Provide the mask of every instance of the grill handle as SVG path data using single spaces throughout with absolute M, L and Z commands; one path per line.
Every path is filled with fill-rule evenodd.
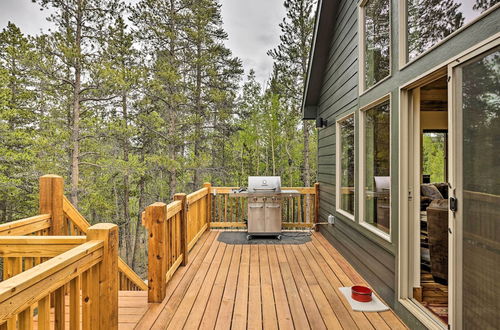
M 265 206 L 268 208 L 280 208 L 280 206 L 278 205 L 276 206 Z
M 277 188 L 276 187 L 272 188 L 260 188 L 256 187 L 252 189 L 256 191 L 258 190 L 265 191 L 271 191 L 269 190 L 275 191 Z
M 249 206 L 249 208 L 262 208 L 265 206 Z

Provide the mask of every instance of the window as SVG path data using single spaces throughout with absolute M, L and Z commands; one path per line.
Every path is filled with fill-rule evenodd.
M 337 177 L 337 211 L 347 216 L 352 219 L 354 219 L 354 215 L 355 187 L 354 182 L 355 150 L 355 137 L 354 114 L 337 122 Z
M 365 110 L 361 111 L 362 139 L 361 143 L 362 149 L 361 155 L 362 159 L 361 174 L 361 181 L 363 189 L 361 199 L 361 222 L 367 224 L 369 229 L 375 229 L 378 233 L 390 234 L 390 187 L 391 183 L 390 174 L 390 105 L 389 101 L 386 97 L 382 102 Z
M 445 1 L 431 0 L 407 0 L 407 41 L 408 39 L 407 60 L 411 61 L 463 26 L 469 23 L 477 17 L 500 2 L 500 0 L 449 0 Z
M 368 0 L 361 4 L 360 16 L 360 22 L 362 22 L 361 31 L 361 40 L 360 44 L 363 50 L 362 54 L 362 63 L 361 71 L 363 79 L 361 83 L 362 90 L 368 89 L 390 75 L 390 0 Z
M 427 183 L 432 182 L 447 182 L 447 151 L 448 139 L 446 130 L 424 130 L 422 138 L 422 171 L 424 178 L 428 178 Z M 426 183 L 425 179 L 422 183 Z

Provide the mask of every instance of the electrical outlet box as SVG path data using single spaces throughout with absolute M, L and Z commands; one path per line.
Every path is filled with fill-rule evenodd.
M 334 216 L 330 214 L 328 217 L 328 223 L 333 225 L 335 221 L 335 220 Z

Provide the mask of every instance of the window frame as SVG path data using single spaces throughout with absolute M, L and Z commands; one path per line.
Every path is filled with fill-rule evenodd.
M 361 0 L 358 4 L 358 73 L 358 77 L 359 95 L 362 95 L 367 92 L 389 79 L 392 75 L 392 53 L 393 55 L 392 46 L 392 1 L 388 0 L 389 2 L 389 71 L 388 75 L 368 88 L 366 87 L 365 74 L 365 22 L 365 6 L 371 0 Z
M 341 151 L 342 147 L 341 138 L 341 123 L 346 120 L 352 117 L 354 122 L 354 146 L 353 144 L 354 152 L 354 164 L 356 168 L 356 142 L 355 144 L 356 136 L 356 119 L 355 112 L 352 112 L 336 120 L 336 153 L 335 157 L 336 165 L 336 191 L 335 208 L 336 212 L 351 220 L 355 223 L 356 209 L 356 200 L 357 196 L 356 189 L 356 176 L 353 172 L 354 180 L 354 205 L 353 214 L 348 212 L 340 208 L 341 200 L 341 196 L 340 192 L 341 188 Z
M 392 242 L 392 222 L 393 218 L 392 211 L 392 185 L 393 181 L 392 172 L 392 166 L 391 162 L 392 158 L 392 126 L 391 122 L 392 118 L 392 105 L 391 94 L 389 93 L 364 106 L 359 108 L 359 141 L 358 143 L 360 152 L 358 161 L 359 163 L 359 179 L 358 198 L 359 204 L 358 208 L 359 218 L 359 224 L 368 230 L 381 237 L 388 242 Z M 365 211 L 366 213 L 365 204 L 365 169 L 366 152 L 365 147 L 366 146 L 365 137 L 366 111 L 371 109 L 387 101 L 389 104 L 389 169 L 390 183 L 391 187 L 389 197 L 389 232 L 387 233 L 380 229 L 365 221 Z
M 407 5 L 408 0 L 404 0 L 400 2 L 399 9 L 399 29 L 398 33 L 399 37 L 398 43 L 399 57 L 398 61 L 399 63 L 399 70 L 402 70 L 413 63 L 440 46 L 456 35 L 483 18 L 500 8 L 500 2 L 493 6 L 476 17 L 435 44 L 411 60 L 409 58 L 408 45 L 408 3 Z

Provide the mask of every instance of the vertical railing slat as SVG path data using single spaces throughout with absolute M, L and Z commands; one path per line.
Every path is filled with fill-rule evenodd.
M 62 286 L 55 291 L 54 296 L 54 327 L 56 330 L 60 330 L 65 329 L 65 288 L 66 287 Z
M 70 282 L 70 292 L 69 296 L 70 300 L 70 329 L 80 330 L 80 298 L 81 300 L 80 291 L 80 278 L 75 276 Z
M 38 301 L 38 318 L 37 322 L 38 328 L 40 330 L 49 330 L 50 328 L 50 295 L 45 296 L 45 297 Z

